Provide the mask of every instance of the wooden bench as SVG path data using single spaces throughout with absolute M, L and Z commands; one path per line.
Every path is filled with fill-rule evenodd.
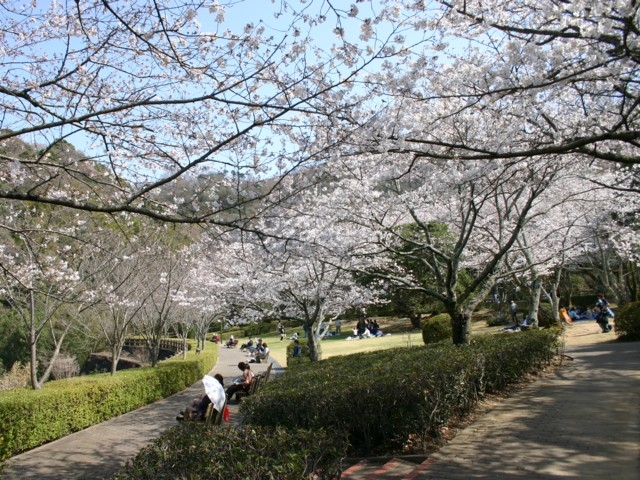
M 262 380 L 266 383 L 269 380 L 273 366 L 273 362 L 271 362 L 264 373 L 264 380 Z
M 249 386 L 248 390 L 238 390 L 235 394 L 237 399 L 239 400 L 243 397 L 253 395 L 258 389 L 264 378 L 264 374 L 255 374 Z
M 226 400 L 220 412 L 213 407 L 213 404 L 209 404 L 205 412 L 204 421 L 207 426 L 217 426 L 221 424 L 224 416 L 224 410 L 226 406 Z
M 228 348 L 235 348 L 237 345 L 239 340 L 235 339 L 231 342 L 226 342 L 225 345 Z
M 273 362 L 269 364 L 265 372 L 255 374 L 247 391 L 240 390 L 235 393 L 237 399 L 239 400 L 243 397 L 252 395 L 265 383 L 269 380 L 273 366 Z

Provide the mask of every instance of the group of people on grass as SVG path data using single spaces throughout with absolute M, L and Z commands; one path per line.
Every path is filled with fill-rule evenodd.
M 255 375 L 251 370 L 250 365 L 246 362 L 239 362 L 238 367 L 241 371 L 242 375 L 236 378 L 228 388 L 224 389 L 224 377 L 220 374 L 214 374 L 215 381 L 210 383 L 205 394 L 192 400 L 189 404 L 176 418 L 178 421 L 191 420 L 205 420 L 208 406 L 212 403 L 214 409 L 219 412 L 224 411 L 225 420 L 228 420 L 228 409 L 226 409 L 226 404 L 231 401 L 236 394 L 240 391 L 248 392 L 252 381 Z M 206 375 L 203 381 L 206 381 Z
M 379 325 L 375 319 L 368 319 L 364 316 L 359 318 L 359 319 L 356 325 L 353 330 L 353 336 L 362 339 L 364 338 L 379 337 L 383 336 L 383 333 Z
M 600 326 L 602 333 L 609 333 L 613 328 L 609 321 L 616 316 L 610 306 L 603 293 L 598 293 L 596 303 L 593 308 L 583 308 L 571 306 L 568 310 L 564 307 L 560 308 L 561 319 L 567 322 L 579 320 L 591 320 L 595 319 L 597 324 Z M 511 301 L 510 306 L 511 318 L 515 325 L 502 330 L 508 332 L 515 331 L 519 331 L 520 325 L 517 315 L 518 308 L 515 301 Z M 523 321 L 523 325 L 526 325 L 527 319 L 526 316 Z

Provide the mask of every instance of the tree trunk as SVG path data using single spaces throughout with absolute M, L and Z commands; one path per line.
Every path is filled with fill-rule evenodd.
M 152 340 L 149 345 L 149 360 L 152 367 L 156 367 L 158 365 L 159 359 L 160 342 L 160 338 Z
M 411 323 L 414 328 L 419 329 L 421 328 L 421 320 L 422 314 L 420 313 L 410 312 L 409 318 Z
M 29 292 L 30 303 L 29 318 L 31 327 L 29 330 L 30 363 L 30 369 L 31 383 L 33 390 L 42 388 L 38 381 L 37 374 L 37 348 L 38 334 L 35 328 L 34 328 L 36 316 L 35 299 L 34 291 Z
M 540 278 L 536 277 L 533 283 L 532 288 L 531 302 L 530 309 L 528 313 L 528 324 L 534 327 L 538 327 L 538 314 L 540 303 L 540 299 L 542 291 L 542 282 Z M 555 287 L 553 289 L 552 297 L 556 299 L 555 301 L 557 304 L 558 299 Z M 552 310 L 557 312 L 558 309 L 552 307 Z
M 627 302 L 634 302 L 638 301 L 639 297 L 638 276 L 638 270 L 634 262 L 626 262 L 626 274 L 625 279 L 627 294 Z
M 112 353 L 111 362 L 111 369 L 110 373 L 112 376 L 116 373 L 120 355 L 121 351 L 121 348 L 116 344 L 112 345 L 112 350 L 111 355 Z
M 37 374 L 37 337 L 35 331 L 32 329 L 29 336 L 30 356 L 30 375 L 31 385 L 33 389 L 40 389 L 41 385 L 38 383 Z
M 317 361 L 321 360 L 321 343 L 319 338 L 315 331 L 315 328 L 312 327 L 307 329 L 308 334 L 307 339 L 309 351 L 309 356 L 312 361 Z
M 59 356 L 62 344 L 70 327 L 70 323 L 64 330 L 61 334 L 59 339 L 55 343 L 55 347 L 48 364 L 41 377 L 38 381 L 39 389 L 43 384 L 47 382 L 53 370 L 53 367 L 56 361 Z
M 470 343 L 471 329 L 471 314 L 463 309 L 462 311 L 457 311 L 453 313 L 449 313 L 452 319 L 452 340 L 455 345 L 467 345 Z

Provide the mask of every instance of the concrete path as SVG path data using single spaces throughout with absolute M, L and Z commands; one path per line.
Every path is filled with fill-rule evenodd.
M 177 423 L 175 417 L 191 400 L 204 392 L 202 382 L 199 381 L 191 387 L 175 395 L 47 444 L 11 458 L 0 477 L 7 480 L 54 479 L 66 480 L 81 479 L 97 480 L 110 477 L 124 466 L 127 460 L 133 457 L 146 445 L 155 439 L 163 432 Z M 236 365 L 241 361 L 246 361 L 246 355 L 238 349 L 228 349 L 221 346 L 217 363 L 210 374 L 221 373 L 225 379 L 225 385 L 241 374 Z M 231 421 L 238 418 L 238 405 L 230 405 Z M 257 373 L 266 370 L 267 364 L 252 364 L 252 370 Z M 280 367 L 274 364 L 274 373 Z
M 459 433 L 450 443 L 432 456 L 426 469 L 412 478 L 446 480 L 491 479 L 511 480 L 538 479 L 613 480 L 640 480 L 640 343 L 611 342 L 613 334 L 601 334 L 595 322 L 579 322 L 568 327 L 567 354 L 574 358 L 555 373 L 525 387 Z

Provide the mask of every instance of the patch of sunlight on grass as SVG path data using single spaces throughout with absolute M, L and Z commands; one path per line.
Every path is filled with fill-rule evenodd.
M 350 335 L 344 333 L 339 336 L 328 337 L 323 340 L 321 344 L 322 358 L 325 359 L 335 356 L 346 355 L 363 352 L 382 350 L 399 347 L 410 347 L 423 345 L 422 337 L 420 331 L 416 330 L 411 332 L 395 333 L 375 338 L 346 340 Z M 270 356 L 282 366 L 286 366 L 286 348 L 291 342 L 290 340 L 280 341 L 280 336 L 274 333 L 272 334 L 265 334 L 261 337 L 268 345 L 270 349 Z

